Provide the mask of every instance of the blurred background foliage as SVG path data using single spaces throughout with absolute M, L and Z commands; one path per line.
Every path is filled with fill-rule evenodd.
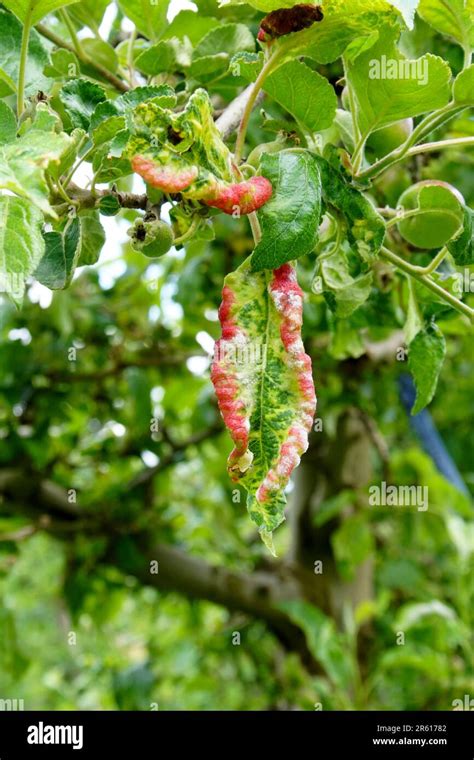
M 316 534 L 324 537 L 337 576 L 348 592 L 339 610 L 323 609 L 300 597 L 282 602 L 282 610 L 304 633 L 311 660 L 276 635 L 267 620 L 179 593 L 150 587 L 111 559 L 110 544 L 130 558 L 140 549 L 134 536 L 144 533 L 216 565 L 250 574 L 295 572 L 294 525 L 290 518 L 275 536 L 279 560 L 271 561 L 246 515 L 244 496 L 235 493 L 225 468 L 231 440 L 222 429 L 209 376 L 210 351 L 219 331 L 217 315 L 223 279 L 252 249 L 246 220 L 216 218 L 215 240 L 197 240 L 153 263 L 129 248 L 124 232 L 137 213 L 128 211 L 113 219 L 101 218 L 109 236 L 98 265 L 81 269 L 69 290 L 49 296 L 40 286 L 32 284 L 21 312 L 4 300 L 0 308 L 0 481 L 13 470 L 21 472 L 20 484 L 0 497 L 0 698 L 22 698 L 27 709 L 396 709 L 452 709 L 453 700 L 474 694 L 472 619 L 474 531 L 470 498 L 445 480 L 421 446 L 399 397 L 398 379 L 407 367 L 394 356 L 402 340 L 407 287 L 380 265 L 378 290 L 348 319 L 336 321 L 322 297 L 310 289 L 316 254 L 299 262 L 299 279 L 306 292 L 304 334 L 312 358 L 323 430 L 314 434 L 306 465 L 316 478 L 323 459 L 333 467 L 334 477 L 325 493 L 311 504 L 307 518 Z M 472 342 L 464 319 L 439 307 L 439 323 L 447 339 L 448 354 L 430 413 L 470 493 L 474 490 L 472 450 Z M 474 199 L 472 154 L 450 151 L 435 159 L 415 158 L 406 168 L 388 171 L 373 190 L 377 204 L 392 203 L 413 180 L 436 176 L 457 186 L 472 207 Z M 355 411 L 367 430 L 369 478 L 358 484 L 337 471 L 342 419 Z M 384 479 L 393 484 L 429 486 L 429 507 L 368 507 L 368 487 Z M 271 140 L 283 123 L 294 140 L 295 126 L 277 105 L 268 102 L 251 117 L 250 146 Z M 49 515 L 40 492 L 45 480 L 77 498 L 81 519 L 57 528 L 54 508 Z M 458 51 L 419 22 L 405 43 L 410 53 L 440 52 L 456 70 Z M 230 20 L 245 20 L 257 31 L 259 14 L 244 6 L 218 11 Z M 307 543 L 297 560 L 311 574 L 322 547 Z M 224 76 L 213 90 L 227 102 L 238 92 L 235 78 Z M 449 126 L 449 134 L 474 134 L 474 120 L 466 116 Z M 304 466 L 289 491 L 289 513 L 297 509 Z M 370 591 L 352 593 L 362 568 L 370 568 Z M 342 73 L 339 63 L 318 68 L 336 84 Z M 216 3 L 198 1 L 199 13 L 218 15 Z M 119 14 L 109 31 L 112 44 L 120 37 Z M 118 180 L 119 190 L 131 189 L 130 177 Z M 379 355 L 375 347 L 392 346 Z

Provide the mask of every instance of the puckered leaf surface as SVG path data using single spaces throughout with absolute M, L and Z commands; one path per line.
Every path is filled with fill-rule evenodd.
M 219 314 L 222 327 L 222 338 L 217 342 L 211 375 L 224 421 L 233 439 L 235 447 L 229 457 L 228 468 L 232 479 L 244 486 L 248 493 L 247 507 L 266 544 L 271 546 L 271 533 L 284 519 L 285 496 L 284 489 L 294 468 L 308 445 L 308 433 L 312 425 L 316 402 L 310 359 L 304 350 L 301 335 L 303 296 L 297 281 L 294 267 L 288 263 L 273 271 L 252 272 L 248 258 L 237 270 L 226 277 Z

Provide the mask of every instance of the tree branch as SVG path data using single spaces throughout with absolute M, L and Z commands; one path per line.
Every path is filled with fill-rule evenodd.
M 168 437 L 168 441 L 172 447 L 171 453 L 161 459 L 159 463 L 153 467 L 146 468 L 136 475 L 128 484 L 125 488 L 126 491 L 145 485 L 151 481 L 155 476 L 173 464 L 181 459 L 181 454 L 185 449 L 198 444 L 215 436 L 221 433 L 223 429 L 221 424 L 217 424 L 205 430 L 200 431 L 184 441 L 177 443 L 171 442 Z
M 188 358 L 199 356 L 209 356 L 205 353 L 200 351 L 193 351 L 188 353 L 162 355 L 158 353 L 152 356 L 147 356 L 139 357 L 132 361 L 120 360 L 108 367 L 92 372 L 72 372 L 54 371 L 48 372 L 46 376 L 51 380 L 55 381 L 76 382 L 100 381 L 107 378 L 119 375 L 122 371 L 132 367 L 145 368 L 159 368 L 165 366 L 181 366 Z
M 100 561 L 107 564 L 113 564 L 123 572 L 133 576 L 142 583 L 160 590 L 178 592 L 191 599 L 206 600 L 222 606 L 231 611 L 240 611 L 265 621 L 286 647 L 299 653 L 305 665 L 313 672 L 320 672 L 320 667 L 309 652 L 303 632 L 278 605 L 282 602 L 293 599 L 302 599 L 319 605 L 323 610 L 328 611 L 326 587 L 323 577 L 278 563 L 272 563 L 269 568 L 249 574 L 210 564 L 201 558 L 195 557 L 178 547 L 156 542 L 150 532 L 132 534 L 136 552 L 122 552 L 119 538 L 123 538 L 123 529 L 112 520 L 107 524 L 105 515 L 95 517 L 96 535 L 108 535 L 109 548 Z M 94 521 L 81 519 L 78 506 L 69 504 L 66 491 L 50 481 L 36 483 L 19 469 L 0 470 L 0 493 L 30 517 L 36 512 L 31 533 L 43 530 L 65 540 L 76 531 L 94 532 Z M 37 500 L 23 498 L 32 489 L 40 495 Z M 47 508 L 61 519 L 43 513 Z
M 244 90 L 229 104 L 218 118 L 215 123 L 224 141 L 228 138 L 237 130 L 239 126 L 248 103 L 252 95 L 254 85 L 252 83 Z M 262 101 L 264 97 L 264 93 L 260 92 L 256 99 L 256 104 Z

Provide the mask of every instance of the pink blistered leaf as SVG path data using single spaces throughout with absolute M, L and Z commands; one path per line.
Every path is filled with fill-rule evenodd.
M 131 161 L 132 169 L 138 174 L 150 185 L 167 193 L 177 193 L 189 187 L 196 179 L 198 175 L 198 168 L 194 166 L 178 169 L 172 166 L 161 166 L 151 159 L 141 155 L 135 155 Z
M 229 185 L 220 185 L 217 193 L 213 197 L 203 200 L 209 206 L 217 208 L 227 214 L 245 215 L 257 210 L 267 202 L 272 197 L 272 186 L 269 180 L 261 176 L 256 176 L 242 182 Z
M 285 498 L 284 491 L 292 472 L 306 449 L 316 407 L 316 400 L 310 358 L 305 352 L 301 336 L 303 295 L 297 281 L 294 267 L 288 263 L 273 271 L 253 272 L 248 258 L 236 271 L 227 276 L 219 316 L 223 333 L 217 343 L 211 374 L 222 416 L 235 444 L 228 462 L 230 476 L 248 491 L 247 507 L 265 542 L 271 547 L 271 533 L 284 519 Z

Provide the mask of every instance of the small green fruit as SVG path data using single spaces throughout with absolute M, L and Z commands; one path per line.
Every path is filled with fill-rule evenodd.
M 405 240 L 417 248 L 430 249 L 441 247 L 454 237 L 463 223 L 465 202 L 463 197 L 456 188 L 445 182 L 438 180 L 425 180 L 414 185 L 406 190 L 400 197 L 398 203 L 398 210 L 405 213 L 417 209 L 421 212 L 417 215 L 399 222 L 397 226 L 400 233 Z
M 403 144 L 411 134 L 413 130 L 413 119 L 408 118 L 377 130 L 369 135 L 366 144 L 366 148 L 369 153 L 377 159 L 382 158 Z
M 133 227 L 128 230 L 127 234 L 131 237 L 133 249 L 140 252 L 150 258 L 155 258 L 163 255 L 169 251 L 173 244 L 174 240 L 173 232 L 170 226 L 161 220 L 155 218 L 145 219 L 139 219 L 134 223 Z

